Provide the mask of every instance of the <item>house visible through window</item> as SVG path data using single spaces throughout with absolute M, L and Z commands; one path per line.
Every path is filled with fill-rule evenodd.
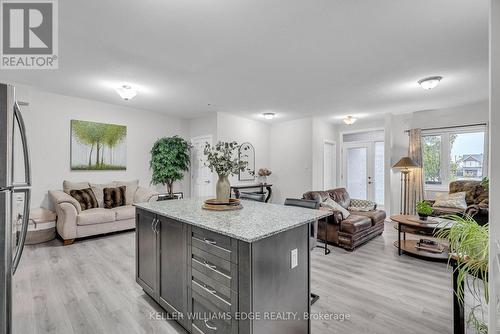
M 485 150 L 486 142 L 484 125 L 476 127 L 469 127 L 457 128 L 445 131 L 439 131 L 435 130 L 423 132 L 422 141 L 423 166 L 425 183 L 427 188 L 438 187 L 447 188 L 451 181 L 464 179 L 469 180 L 480 180 L 487 175 Z

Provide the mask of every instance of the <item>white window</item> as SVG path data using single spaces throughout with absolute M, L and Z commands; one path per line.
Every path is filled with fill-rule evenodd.
M 486 149 L 487 145 L 486 130 L 485 126 L 475 126 L 471 127 L 455 128 L 443 130 L 433 130 L 423 131 L 422 136 L 422 147 L 424 178 L 425 184 L 427 189 L 447 189 L 451 181 L 464 179 L 471 180 L 480 180 L 487 175 L 487 162 Z

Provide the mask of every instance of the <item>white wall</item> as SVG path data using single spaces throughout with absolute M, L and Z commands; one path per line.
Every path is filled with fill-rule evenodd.
M 177 134 L 185 137 L 188 133 L 186 121 L 157 113 L 45 92 L 29 87 L 17 87 L 22 100 L 29 100 L 30 105 L 21 109 L 26 123 L 31 154 L 33 182 L 32 207 L 50 207 L 47 198 L 47 191 L 53 189 L 61 189 L 63 180 L 82 181 L 91 181 L 97 183 L 102 183 L 115 180 L 126 180 L 139 179 L 141 186 L 150 187 L 151 173 L 149 168 L 150 152 L 153 144 L 158 138 Z M 127 171 L 70 171 L 70 121 L 73 119 L 127 125 Z M 177 182 L 173 188 L 177 191 L 189 191 L 189 178 L 187 177 L 181 182 Z M 162 192 L 166 190 L 159 188 Z
M 478 102 L 452 108 L 413 112 L 410 122 L 411 128 L 431 128 L 447 126 L 456 126 L 481 123 L 485 123 L 488 122 L 489 114 L 489 110 L 488 101 L 482 101 Z
M 409 119 L 411 118 L 411 114 L 396 115 L 386 114 L 385 121 L 385 164 L 386 168 L 385 175 L 385 208 L 389 215 L 399 213 L 401 197 L 400 195 L 401 191 L 401 183 L 400 181 L 401 175 L 399 171 L 392 169 L 392 166 L 402 157 L 408 155 L 408 136 L 405 132 L 409 126 Z
M 240 144 L 247 142 L 251 143 L 255 150 L 255 164 L 256 172 L 261 168 L 270 168 L 270 161 L 269 157 L 270 153 L 270 125 L 264 122 L 254 120 L 226 113 L 218 112 L 217 115 L 217 141 L 236 141 Z M 257 179 L 253 181 L 239 181 L 237 175 L 230 178 L 231 184 L 236 185 L 234 184 L 256 183 Z
M 488 320 L 489 333 L 498 333 L 500 329 L 498 321 L 499 315 L 498 305 L 500 296 L 500 270 L 498 261 L 500 236 L 500 224 L 498 220 L 500 216 L 500 170 L 498 167 L 500 164 L 500 155 L 499 151 L 500 143 L 500 133 L 498 130 L 500 126 L 500 0 L 491 0 L 490 32 L 490 101 L 489 111 L 490 125 L 490 140 L 489 151 L 490 157 L 489 161 L 490 181 L 490 207 L 489 211 L 490 233 L 489 271 L 490 275 L 490 281 L 489 322 Z
M 189 134 L 189 138 L 191 138 L 208 135 L 212 136 L 213 140 L 217 140 L 217 114 L 218 113 L 214 112 L 209 115 L 188 120 Z
M 312 189 L 312 118 L 305 118 L 274 124 L 271 127 L 270 142 L 270 165 L 273 172 L 271 179 L 273 183 L 273 193 L 272 202 L 282 204 L 287 197 L 301 198 L 303 193 Z
M 324 180 L 324 142 L 328 141 L 337 143 L 335 134 L 335 126 L 330 121 L 325 118 L 319 117 L 313 117 L 312 120 L 312 188 L 306 190 L 323 190 Z M 338 158 L 339 156 L 337 153 L 336 166 L 336 171 L 338 171 L 340 167 Z

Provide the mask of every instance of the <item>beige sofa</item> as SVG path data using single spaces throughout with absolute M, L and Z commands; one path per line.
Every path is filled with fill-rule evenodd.
M 117 181 L 107 184 L 95 184 L 87 182 L 80 182 L 76 183 L 64 181 L 63 186 L 63 190 L 55 190 L 49 191 L 49 197 L 57 213 L 57 221 L 56 225 L 57 231 L 64 241 L 64 245 L 68 245 L 74 242 L 75 239 L 100 234 L 131 229 L 135 229 L 135 208 L 133 204 L 138 203 L 156 201 L 158 197 L 158 193 L 142 187 L 138 187 L 138 180 L 127 182 Z M 106 187 L 116 187 L 122 185 L 126 185 L 126 205 L 110 209 L 104 208 L 102 190 Z M 70 190 L 85 188 L 92 188 L 100 207 L 82 211 L 80 204 L 76 199 L 69 195 Z

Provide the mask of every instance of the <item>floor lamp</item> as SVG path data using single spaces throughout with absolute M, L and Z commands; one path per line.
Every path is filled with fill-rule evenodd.
M 409 157 L 403 157 L 392 167 L 400 170 L 401 174 L 401 200 L 400 213 L 404 215 L 409 215 L 408 207 L 409 187 L 408 188 L 409 182 L 409 176 L 410 170 L 416 168 L 421 167 Z

